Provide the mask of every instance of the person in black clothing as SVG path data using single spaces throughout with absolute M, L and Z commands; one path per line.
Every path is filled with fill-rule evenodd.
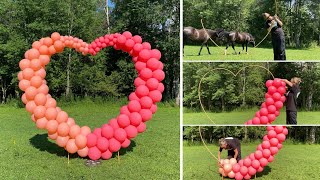
M 297 99 L 300 93 L 300 89 L 299 84 L 301 83 L 301 79 L 297 77 L 294 77 L 289 81 L 285 79 L 282 79 L 290 88 L 286 95 L 286 124 L 291 124 L 296 125 L 297 123 Z
M 263 17 L 265 18 L 266 22 L 265 26 L 268 30 L 269 33 L 271 30 L 272 42 L 274 56 L 274 60 L 286 60 L 285 43 L 285 36 L 284 32 L 282 28 L 283 24 L 282 22 L 277 15 L 271 16 L 271 15 L 267 13 L 263 13 Z
M 231 137 L 227 137 L 229 138 L 223 138 L 219 140 L 219 146 L 220 146 L 218 154 L 218 158 L 219 162 L 220 160 L 221 153 L 223 149 L 228 150 L 228 159 L 234 158 L 238 161 L 241 160 L 241 148 L 240 141 L 238 139 Z

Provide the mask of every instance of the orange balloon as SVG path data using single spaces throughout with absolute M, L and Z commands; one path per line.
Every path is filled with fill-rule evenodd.
M 75 143 L 75 139 L 69 139 L 67 143 L 66 148 L 67 151 L 72 154 L 77 152 L 78 150 L 78 148 Z
M 222 174 L 224 172 L 223 168 L 219 168 L 219 173 Z
M 47 108 L 45 115 L 45 117 L 49 120 L 55 120 L 57 116 L 58 113 L 56 109 L 52 107 L 48 107 L 50 108 Z M 49 99 L 48 100 L 49 102 Z
M 47 102 L 47 98 L 46 95 L 42 94 L 44 93 L 40 93 L 36 95 L 34 99 L 35 104 L 38 106 L 41 106 L 39 105 L 44 106 L 45 106 L 46 102 Z
M 46 76 L 46 70 L 45 72 L 44 68 L 43 68 L 39 69 L 39 70 L 35 72 L 35 75 L 40 76 L 43 80 Z
M 56 107 L 56 109 L 58 113 L 62 111 L 60 107 Z
M 39 49 L 42 44 L 38 41 L 35 41 L 34 43 L 33 41 L 32 48 L 37 49 Z
M 58 40 L 59 41 L 55 41 L 54 43 L 54 47 L 56 51 L 56 52 L 60 53 L 63 52 L 64 48 L 64 46 L 63 42 Z
M 41 45 L 39 49 L 40 54 L 43 55 L 48 55 L 49 53 L 49 51 L 48 46 L 44 45 Z
M 60 39 L 61 37 L 59 33 L 57 32 L 55 32 L 51 34 L 51 39 L 54 41 L 56 41 Z
M 70 130 L 70 128 L 67 123 L 63 122 L 62 123 L 58 125 L 58 130 L 57 128 L 58 135 L 64 137 L 68 135 Z
M 22 72 L 24 79 L 29 80 L 34 76 L 34 72 L 33 69 L 29 68 L 25 68 Z
M 59 123 L 55 120 L 49 120 L 46 125 L 46 129 L 47 129 L 49 134 L 53 134 L 57 132 L 58 124 Z
M 39 119 L 45 117 L 46 112 L 46 108 L 43 106 L 38 106 L 34 108 L 33 112 L 36 119 Z
M 230 164 L 230 160 L 228 159 L 224 159 L 224 163 L 222 164 Z
M 85 146 L 86 148 L 87 140 L 87 139 L 85 135 L 81 134 L 80 134 L 76 136 L 75 140 L 76 146 L 80 149 L 84 148 Z
M 48 86 L 43 84 L 37 89 L 38 91 L 38 93 L 48 94 L 49 90 Z
M 46 127 L 47 122 L 48 122 L 46 118 L 41 118 L 37 120 L 36 123 L 37 128 L 41 129 L 45 129 Z
M 77 125 L 74 125 L 70 126 L 69 136 L 74 139 L 76 139 L 74 138 L 80 134 L 80 130 L 81 130 L 79 126 Z
M 30 81 L 24 79 L 20 81 L 19 82 L 19 87 L 22 91 L 26 91 L 26 89 L 30 87 Z
M 58 136 L 56 140 L 56 144 L 61 147 L 65 147 L 66 146 L 69 139 L 69 136 L 64 137 Z
M 87 126 L 83 126 L 82 128 L 81 126 L 81 134 L 85 136 L 86 136 L 91 133 L 91 129 Z
M 88 147 L 86 147 L 82 149 L 79 149 L 77 152 L 80 157 L 86 157 L 88 155 L 88 151 L 89 151 Z
M 42 46 L 44 43 L 44 39 L 46 38 L 42 38 L 38 41 L 41 43 Z
M 49 55 L 52 55 L 56 53 L 56 50 L 52 44 L 49 48 Z
M 47 46 L 48 47 L 52 45 L 53 44 L 53 40 L 51 38 L 47 37 L 45 38 L 44 39 L 43 44 Z
M 36 88 L 32 86 L 28 87 L 25 91 L 26 97 L 28 100 L 33 100 L 34 98 L 37 94 L 38 93 Z
M 32 86 L 36 88 L 39 88 L 42 84 L 42 78 L 39 76 L 33 76 L 30 81 L 31 85 Z
M 20 71 L 17 76 L 18 76 L 18 80 L 20 81 L 23 80 L 23 76 L 22 71 Z
M 30 60 L 26 59 L 23 59 L 19 62 L 19 66 L 21 70 L 23 70 L 30 67 Z
M 233 165 L 237 163 L 237 160 L 235 158 L 231 158 L 230 160 L 230 164 Z
M 225 164 L 223 168 L 226 174 L 228 174 L 232 169 L 232 168 L 231 164 Z
M 232 171 L 228 173 L 228 177 L 232 179 L 235 178 L 235 173 Z
M 25 93 L 24 93 L 21 98 L 23 103 L 26 104 L 28 103 L 28 99 L 27 101 L 26 97 Z
M 32 59 L 30 65 L 31 68 L 35 71 L 36 71 L 42 68 L 42 65 L 40 60 L 38 59 Z
M 60 123 L 67 122 L 68 118 L 68 114 L 66 112 L 62 111 L 60 112 L 59 112 L 56 119 L 58 123 Z
M 47 100 L 45 106 L 45 107 L 50 108 L 56 108 L 56 106 L 57 104 L 55 99 L 51 98 L 47 98 Z
M 36 122 L 36 120 L 33 114 L 31 116 L 32 121 L 35 122 Z
M 34 59 L 38 59 L 40 55 L 39 51 L 36 49 L 33 48 L 31 49 L 26 52 L 26 56 L 28 56 L 26 58 L 30 60 Z
M 40 61 L 42 66 L 43 66 L 47 65 L 50 61 L 50 56 L 49 55 L 40 55 L 39 58 Z M 48 50 L 48 54 L 49 54 L 49 48 Z
M 75 123 L 75 122 L 73 118 L 68 118 L 67 123 L 70 127 L 76 124 Z
M 52 133 L 54 134 L 48 134 L 48 137 L 53 140 L 56 140 L 58 136 L 58 134 L 56 133 Z
M 36 106 L 35 102 L 33 101 L 29 101 L 26 105 L 26 109 L 29 113 L 33 113 L 33 111 Z

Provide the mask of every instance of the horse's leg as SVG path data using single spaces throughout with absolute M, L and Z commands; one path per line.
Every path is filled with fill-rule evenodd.
M 232 47 L 234 51 L 235 54 L 237 54 L 237 53 L 234 46 L 235 44 L 236 43 L 232 42 Z
M 242 46 L 243 47 L 242 52 L 244 51 L 244 47 L 245 43 L 243 43 Z
M 226 47 L 225 51 L 225 55 L 227 55 L 227 50 L 229 46 L 229 42 L 228 41 Z
M 250 43 L 246 43 L 246 54 L 248 54 L 247 49 L 248 51 L 248 44 Z
M 206 43 L 205 43 L 209 54 L 211 55 L 208 45 L 207 41 Z
M 204 43 L 202 43 L 201 46 L 200 50 L 198 54 L 198 56 L 200 56 Z

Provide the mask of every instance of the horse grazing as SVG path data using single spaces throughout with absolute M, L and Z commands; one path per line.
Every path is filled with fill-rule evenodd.
M 218 37 L 219 36 L 217 35 L 223 31 L 223 29 L 219 29 L 215 30 L 207 29 L 206 30 L 202 29 L 198 29 L 191 27 L 184 27 L 183 32 L 183 50 L 184 48 L 184 44 L 187 39 L 189 39 L 193 41 L 202 42 L 200 50 L 198 54 L 200 56 L 203 46 L 206 45 L 208 52 L 211 55 L 208 45 L 208 41 L 210 38 L 216 41 Z
M 255 41 L 254 37 L 250 34 L 245 32 L 239 32 L 233 31 L 229 32 L 227 31 L 223 31 L 218 34 L 218 37 L 223 40 L 226 44 L 225 54 L 226 56 L 227 50 L 231 43 L 233 49 L 236 55 L 237 53 L 235 50 L 235 46 L 234 48 L 235 43 L 242 44 L 243 49 L 241 50 L 244 51 L 244 46 L 246 46 L 246 54 L 248 49 L 248 44 L 252 44 L 253 48 L 255 45 Z M 240 55 L 240 52 L 239 53 Z

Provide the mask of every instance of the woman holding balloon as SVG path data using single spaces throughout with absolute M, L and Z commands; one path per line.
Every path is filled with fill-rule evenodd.
M 293 77 L 290 81 L 286 79 L 282 79 L 290 88 L 286 95 L 286 124 L 292 124 L 296 125 L 297 123 L 297 99 L 300 93 L 300 89 L 299 85 L 301 82 L 301 78 L 295 77 Z
M 238 161 L 241 160 L 241 148 L 240 141 L 238 139 L 231 137 L 227 137 L 229 138 L 223 138 L 219 140 L 219 144 L 220 148 L 219 147 L 218 158 L 220 162 L 220 159 L 221 153 L 223 149 L 228 150 L 228 159 L 234 158 L 235 159 Z

